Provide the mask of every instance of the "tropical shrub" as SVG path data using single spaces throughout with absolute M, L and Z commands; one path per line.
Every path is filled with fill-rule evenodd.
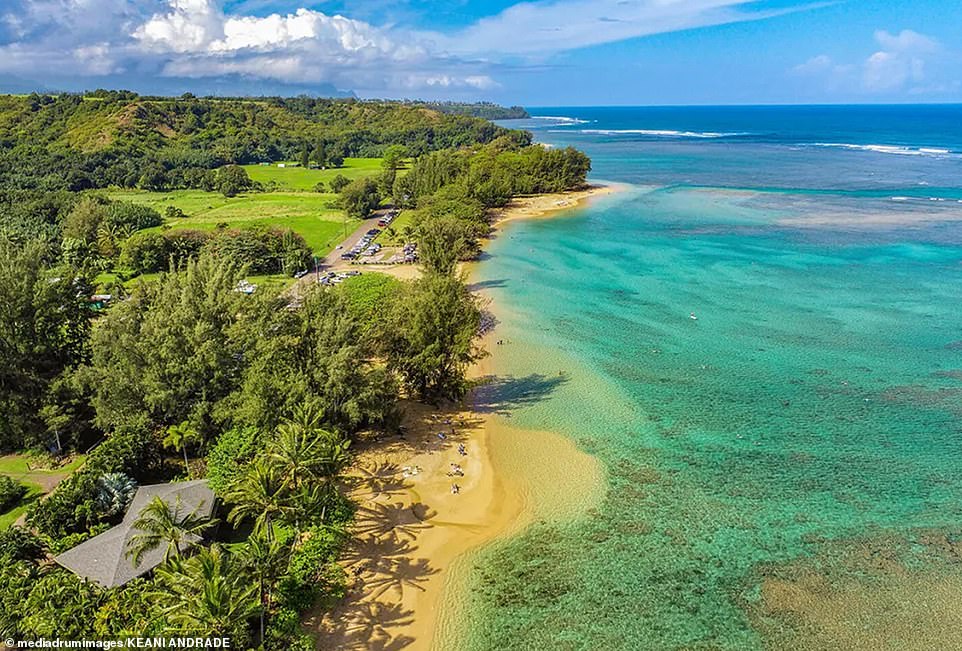
M 106 225 L 124 229 L 131 233 L 136 231 L 161 225 L 163 220 L 159 212 L 148 206 L 127 202 L 114 202 L 107 207 L 104 221 Z
M 344 596 L 346 587 L 344 571 L 336 562 L 343 542 L 342 535 L 325 527 L 313 527 L 304 534 L 304 540 L 292 553 L 288 571 L 279 582 L 279 602 L 285 606 L 298 611 L 302 611 L 312 607 L 320 597 L 329 598 L 332 603 Z
M 0 513 L 4 513 L 17 505 L 27 492 L 26 486 L 6 476 L 0 475 Z
M 217 190 L 227 197 L 232 197 L 247 190 L 252 188 L 253 184 L 246 171 L 241 167 L 237 165 L 229 165 L 222 168 L 217 172 L 216 181 Z
M 237 477 L 244 466 L 252 459 L 259 448 L 261 443 L 258 429 L 251 427 L 237 427 L 226 431 L 218 437 L 217 441 L 207 456 L 207 478 L 210 488 L 219 495 L 223 495 L 231 484 Z
M 97 481 L 97 491 L 95 499 L 96 507 L 104 518 L 110 518 L 120 514 L 124 514 L 137 489 L 137 484 L 133 479 L 121 472 L 113 472 L 102 475 Z
M 329 183 L 330 190 L 335 193 L 340 193 L 342 189 L 351 183 L 349 179 L 341 174 L 337 174 Z
M 0 533 L 0 564 L 7 562 L 22 560 L 33 560 L 41 558 L 43 554 L 43 546 L 39 538 L 31 532 L 21 527 L 12 527 Z
M 36 503 L 28 510 L 27 522 L 41 533 L 53 539 L 58 539 L 73 533 L 85 532 L 100 522 L 116 519 L 119 513 L 104 510 L 105 504 L 98 499 L 101 490 L 100 477 L 113 473 L 122 473 L 134 478 L 148 476 L 160 462 L 156 447 L 149 437 L 138 431 L 117 431 L 91 452 L 84 465 L 77 473 L 61 482 L 55 491 L 43 500 Z
M 339 204 L 351 217 L 364 219 L 369 216 L 380 205 L 380 196 L 377 182 L 370 178 L 363 178 L 351 182 L 340 190 Z
M 177 229 L 165 233 L 153 232 L 143 232 L 134 234 L 124 242 L 120 258 L 120 266 L 138 274 L 169 270 L 171 264 L 179 269 L 186 260 L 197 256 L 205 243 L 210 239 L 210 234 L 201 231 L 186 229 Z

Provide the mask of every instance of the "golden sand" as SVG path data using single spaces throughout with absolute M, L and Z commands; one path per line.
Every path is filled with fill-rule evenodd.
M 317 636 L 319 649 L 406 649 L 452 648 L 450 641 L 457 638 L 466 577 L 470 568 L 470 552 L 495 539 L 516 533 L 533 521 L 569 515 L 599 503 L 606 486 L 601 464 L 566 438 L 549 432 L 513 430 L 469 399 L 470 408 L 455 406 L 442 410 L 415 403 L 407 404 L 404 439 L 397 437 L 361 446 L 352 483 L 352 496 L 360 506 L 353 540 L 344 561 L 351 582 L 347 598 L 329 614 L 320 610 L 304 622 Z M 497 216 L 495 228 L 515 219 L 545 217 L 582 204 L 588 198 L 613 192 L 611 186 L 595 186 L 584 191 L 516 199 Z M 493 371 L 484 359 L 471 371 L 475 379 L 490 375 Z M 451 476 L 452 464 L 459 464 L 464 476 Z M 463 443 L 467 455 L 461 455 L 457 447 Z M 578 494 L 580 501 L 573 504 L 569 496 Z M 565 484 L 564 495 L 555 488 Z M 410 266 L 397 266 L 407 274 Z M 392 274 L 391 267 L 377 270 Z
M 523 219 L 557 216 L 558 212 L 577 207 L 591 198 L 611 194 L 620 190 L 622 186 L 611 184 L 593 185 L 583 190 L 564 193 L 515 197 L 506 207 L 498 211 L 495 216 L 495 228 L 499 227 L 508 222 Z

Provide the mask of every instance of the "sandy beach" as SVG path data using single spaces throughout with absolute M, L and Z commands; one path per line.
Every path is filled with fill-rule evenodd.
M 489 391 L 475 390 L 465 404 L 436 409 L 417 403 L 406 404 L 405 435 L 359 445 L 358 461 L 351 479 L 351 493 L 359 507 L 354 539 L 344 561 L 349 577 L 348 597 L 332 612 L 308 618 L 305 625 L 318 635 L 319 649 L 366 649 L 419 650 L 449 648 L 460 632 L 458 610 L 470 561 L 469 552 L 499 537 L 516 532 L 535 520 L 570 515 L 600 502 L 606 483 L 601 465 L 566 438 L 549 432 L 513 430 L 499 417 Z M 518 198 L 495 216 L 495 230 L 514 220 L 554 216 L 593 197 L 615 192 L 614 186 L 593 186 L 585 191 Z M 474 366 L 471 376 L 483 382 L 496 378 L 490 358 Z M 482 343 L 490 351 L 494 334 L 489 332 Z M 578 504 L 570 504 L 569 495 L 583 496 Z M 411 266 L 400 266 L 408 277 Z M 390 266 L 376 270 L 391 274 Z M 555 487 L 565 484 L 564 494 Z
M 495 212 L 494 229 L 502 228 L 508 222 L 519 220 L 555 216 L 561 211 L 577 207 L 592 198 L 608 195 L 622 190 L 625 187 L 618 184 L 607 183 L 592 185 L 583 190 L 563 193 L 516 197 L 504 208 Z

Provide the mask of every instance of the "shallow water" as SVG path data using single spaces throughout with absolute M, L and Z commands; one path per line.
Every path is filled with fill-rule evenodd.
M 918 155 L 810 146 L 789 137 L 748 140 L 608 133 L 614 130 L 744 132 L 741 121 L 696 124 L 684 115 L 652 123 L 646 113 L 607 116 L 595 109 L 543 111 L 596 122 L 559 127 L 546 120 L 537 133 L 542 141 L 580 146 L 593 156 L 598 177 L 643 184 L 557 219 L 514 223 L 492 245 L 477 274 L 504 310 L 498 335 L 511 342 L 493 351 L 499 374 L 545 382 L 550 389 L 511 408 L 512 426 L 564 433 L 603 461 L 610 490 L 602 507 L 577 521 L 545 523 L 480 553 L 472 579 L 471 649 L 688 649 L 849 648 L 884 621 L 890 633 L 872 642 L 905 649 L 919 623 L 918 602 L 879 600 L 879 593 L 913 595 L 938 582 L 937 598 L 924 611 L 955 622 L 962 578 L 955 542 L 962 517 L 962 213 L 948 198 L 962 195 L 962 161 L 946 154 Z M 938 135 L 910 132 L 893 139 L 898 146 L 930 148 Z M 856 142 L 835 120 L 830 134 L 814 131 L 809 140 Z M 924 642 L 962 648 L 949 627 Z M 899 130 L 886 124 L 864 138 L 876 141 Z M 962 136 L 943 134 L 951 150 Z

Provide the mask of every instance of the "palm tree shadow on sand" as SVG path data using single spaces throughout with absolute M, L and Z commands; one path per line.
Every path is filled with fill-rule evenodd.
M 347 570 L 355 575 L 356 581 L 353 589 L 365 595 L 367 599 L 344 603 L 336 618 L 330 620 L 322 636 L 327 636 L 327 640 L 336 639 L 336 647 L 321 644 L 321 648 L 331 648 L 356 650 L 399 651 L 408 647 L 415 641 L 413 637 L 395 630 L 407 627 L 414 623 L 414 612 L 403 605 L 404 595 L 411 591 L 425 592 L 423 584 L 440 571 L 426 558 L 410 558 L 417 548 L 410 539 L 401 538 L 393 532 L 358 537 L 342 558 Z M 318 628 L 318 622 L 309 620 L 305 623 L 311 628 Z M 317 614 L 323 617 L 323 610 Z
M 355 533 L 360 536 L 393 536 L 400 539 L 415 540 L 421 531 L 431 526 L 427 521 L 437 514 L 425 505 L 420 503 L 408 504 L 401 502 L 389 503 L 372 503 L 362 506 L 358 510 L 357 523 L 354 528 Z
M 390 559 L 377 559 L 382 569 L 372 577 L 364 577 L 365 588 L 375 600 L 390 591 L 400 597 L 408 590 L 426 591 L 422 584 L 440 571 L 432 566 L 427 558 L 420 558 L 398 557 Z
M 502 376 L 491 375 L 480 378 L 472 393 L 472 399 L 476 410 L 483 413 L 493 413 L 506 416 L 513 409 L 534 404 L 545 399 L 559 387 L 568 381 L 565 375 L 551 376 L 540 374 L 532 374 L 524 377 Z
M 351 476 L 347 478 L 348 485 L 369 499 L 376 499 L 382 497 L 390 499 L 403 493 L 411 486 L 411 482 L 404 477 L 402 468 L 398 464 L 385 462 L 362 465 L 355 468 Z
M 406 627 L 413 623 L 413 611 L 395 603 L 365 602 L 356 604 L 350 612 L 344 613 L 345 625 L 338 649 L 381 651 L 398 651 L 407 648 L 415 639 L 405 635 L 395 635 L 394 629 Z
M 420 472 L 417 466 L 410 467 L 390 462 L 373 462 L 357 468 L 350 479 L 352 491 L 360 502 L 353 530 L 354 538 L 341 558 L 350 580 L 349 596 L 334 611 L 326 613 L 320 609 L 303 623 L 318 634 L 318 647 L 322 649 L 371 649 L 377 651 L 403 651 L 418 642 L 412 635 L 415 613 L 406 605 L 426 591 L 440 570 L 418 552 L 420 535 L 435 526 L 472 528 L 470 523 L 438 521 L 438 512 L 421 501 L 411 476 Z M 474 410 L 467 411 L 459 405 L 440 410 L 424 408 L 410 416 L 409 430 L 387 444 L 406 452 L 400 457 L 446 450 L 453 458 L 455 446 L 461 442 L 470 442 L 472 434 L 484 425 L 485 414 L 503 414 L 548 398 L 568 378 L 533 374 L 524 377 L 486 376 L 477 382 L 469 398 Z

